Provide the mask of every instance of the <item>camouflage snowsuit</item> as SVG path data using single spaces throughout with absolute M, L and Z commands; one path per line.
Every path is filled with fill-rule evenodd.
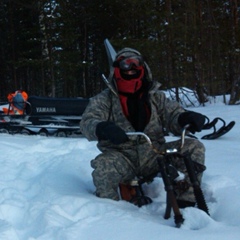
M 106 140 L 99 141 L 97 145 L 101 153 L 96 158 L 91 161 L 91 165 L 94 170 L 92 174 L 97 196 L 117 200 L 119 199 L 118 190 L 119 183 L 126 183 L 138 176 L 148 176 L 151 174 L 159 172 L 159 167 L 156 160 L 157 154 L 151 148 L 144 137 L 135 136 L 131 136 L 129 141 L 119 145 L 115 145 Z M 174 134 L 181 134 L 181 128 L 178 123 L 178 118 L 179 114 L 185 111 L 177 102 L 167 99 L 164 93 L 159 90 L 160 84 L 154 81 L 149 93 L 149 100 L 151 108 L 151 115 L 150 120 L 143 132 L 148 135 L 152 142 L 154 147 L 160 150 L 170 146 L 173 147 L 179 147 L 180 143 L 177 141 L 166 143 L 163 131 L 164 127 Z M 92 98 L 83 115 L 80 125 L 81 131 L 89 141 L 98 140 L 95 132 L 97 124 L 103 121 L 112 121 L 126 132 L 136 132 L 123 114 L 119 98 L 109 89 L 107 89 L 96 96 Z M 202 143 L 195 139 L 190 138 L 185 140 L 185 144 L 182 152 L 188 151 L 191 155 L 192 160 L 204 165 L 205 155 L 205 149 Z M 179 193 L 177 197 L 179 199 L 195 202 L 192 186 L 188 191 L 183 193 Z M 175 159 L 173 165 L 181 172 L 186 173 L 185 165 L 182 160 Z M 202 174 L 198 174 L 198 178 L 200 182 Z M 185 179 L 189 180 L 187 174 Z

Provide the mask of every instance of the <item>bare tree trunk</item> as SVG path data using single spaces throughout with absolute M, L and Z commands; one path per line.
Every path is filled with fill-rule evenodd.
M 55 84 L 54 71 L 53 59 L 52 52 L 52 47 L 50 43 L 49 45 L 49 34 L 47 34 L 47 31 L 45 23 L 46 19 L 46 17 L 43 11 L 44 6 L 39 6 L 40 11 L 39 20 L 40 29 L 43 36 L 42 41 L 42 54 L 43 62 L 48 63 L 46 62 L 50 63 L 45 65 L 47 70 L 42 69 L 43 76 L 42 76 L 44 91 L 44 95 L 51 95 L 51 97 L 55 97 L 56 88 Z M 45 78 L 44 76 L 46 72 L 47 71 L 47 73 L 50 77 L 50 83 L 47 83 Z M 52 26 L 52 24 L 51 20 L 47 20 L 49 21 L 50 29 Z M 47 86 L 50 85 L 52 89 L 47 89 L 46 91 L 46 86 Z
M 240 58 L 239 54 L 237 54 L 235 49 L 237 48 L 237 37 L 236 37 L 238 33 L 238 7 L 237 0 L 231 0 L 230 2 L 231 6 L 232 26 L 232 39 L 231 44 L 232 42 L 231 52 L 232 70 L 232 77 L 231 92 L 229 104 L 235 104 L 238 99 L 239 101 L 240 97 L 240 68 L 239 66 L 240 62 Z
M 167 6 L 167 23 L 168 27 L 167 36 L 167 67 L 168 79 L 170 87 L 172 87 L 173 83 L 172 84 L 173 78 L 173 70 L 172 57 L 173 59 L 172 52 L 172 24 L 171 18 L 172 12 L 172 5 L 171 0 L 168 0 L 166 4 Z
M 42 7 L 41 5 L 40 8 L 39 23 L 41 32 L 43 35 L 42 42 L 41 40 L 42 46 L 42 61 L 44 62 L 49 59 L 49 53 L 47 45 L 47 40 L 44 21 L 44 14 L 41 9 Z M 44 64 L 42 64 L 42 87 L 43 95 L 46 95 L 46 86 L 45 77 Z
M 11 41 L 12 55 L 12 69 L 13 85 L 16 90 L 17 90 L 18 87 L 17 82 L 16 70 L 15 65 L 16 61 L 15 44 L 15 32 L 13 20 L 14 16 L 13 10 L 14 8 L 13 3 L 11 0 L 9 3 L 10 25 L 10 37 Z
M 201 57 L 203 37 L 203 33 L 202 10 L 202 3 L 203 2 L 199 1 L 198 11 L 199 15 L 200 28 L 199 33 L 199 42 L 201 43 L 197 43 L 197 49 L 196 47 L 194 58 L 193 57 L 194 63 L 194 69 L 196 81 L 196 90 L 198 98 L 199 103 L 203 105 L 204 107 L 205 99 L 203 89 L 203 84 L 204 86 L 203 80 L 204 82 L 203 76 L 203 72 L 202 68 Z
M 52 57 L 52 53 L 51 52 L 50 59 L 50 65 L 51 81 L 51 96 L 54 97 L 56 96 L 56 86 L 55 81 L 54 70 L 54 66 Z
M 240 67 L 238 67 L 238 70 L 233 79 L 233 82 L 232 83 L 230 96 L 229 105 L 233 105 L 234 104 L 239 100 L 240 100 Z
M 87 29 L 86 22 L 84 22 L 84 42 L 83 57 L 83 63 L 82 61 L 84 68 L 83 66 L 83 71 L 82 75 L 83 79 L 83 96 L 85 97 L 87 96 L 86 83 L 86 73 L 87 69 L 86 66 L 87 60 L 86 62 L 87 58 L 87 46 L 88 48 L 87 43 Z

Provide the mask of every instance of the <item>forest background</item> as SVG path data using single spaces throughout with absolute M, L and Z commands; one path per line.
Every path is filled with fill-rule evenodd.
M 197 91 L 200 103 L 204 103 L 206 93 L 212 96 L 230 94 L 229 104 L 236 104 L 240 98 L 240 39 L 239 20 L 240 0 L 234 0 L 110 0 L 1 0 L 0 7 L 0 99 L 5 100 L 8 93 L 20 89 L 24 90 L 30 95 L 54 97 L 90 97 L 96 94 L 106 87 L 101 78 L 102 73 L 108 76 L 109 68 L 107 56 L 104 45 L 104 39 L 108 38 L 116 50 L 126 47 L 131 47 L 140 51 L 143 55 L 151 68 L 154 79 L 162 83 L 162 89 L 174 88 L 177 96 L 179 86 L 183 86 Z

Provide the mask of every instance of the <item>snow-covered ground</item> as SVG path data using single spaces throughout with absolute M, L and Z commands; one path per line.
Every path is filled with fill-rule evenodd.
M 216 140 L 201 140 L 206 146 L 206 163 L 207 169 L 204 174 L 202 186 L 210 212 L 210 217 L 203 212 L 196 208 L 187 208 L 182 211 L 185 221 L 180 229 L 175 228 L 173 217 L 168 220 L 163 219 L 165 208 L 165 192 L 160 177 L 145 187 L 147 193 L 153 200 L 152 204 L 139 208 L 125 201 L 114 201 L 95 197 L 93 193 L 95 189 L 92 182 L 90 162 L 99 152 L 96 147 L 96 142 L 89 142 L 84 138 L 59 138 L 35 136 L 8 135 L 0 134 L 0 240 L 119 240 L 127 239 L 136 240 L 156 239 L 173 240 L 177 239 L 188 240 L 198 240 L 202 239 L 213 240 L 240 240 L 240 112 L 240 106 L 227 106 L 219 101 L 204 106 L 190 109 L 207 115 L 211 120 L 215 117 L 222 117 L 228 122 L 235 120 L 236 124 L 230 132 Z M 210 133 L 212 130 L 206 130 L 195 135 L 199 138 L 205 134 Z M 169 141 L 176 138 L 168 137 Z

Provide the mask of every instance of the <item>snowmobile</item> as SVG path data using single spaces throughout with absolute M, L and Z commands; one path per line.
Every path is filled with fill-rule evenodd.
M 81 120 L 81 117 L 90 99 L 80 98 L 54 98 L 31 96 L 27 97 L 25 91 L 16 91 L 16 92 L 8 95 L 8 102 L 3 105 L 0 112 L 0 133 L 20 134 L 29 135 L 54 136 L 61 137 L 73 137 L 81 135 L 79 124 Z

